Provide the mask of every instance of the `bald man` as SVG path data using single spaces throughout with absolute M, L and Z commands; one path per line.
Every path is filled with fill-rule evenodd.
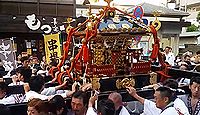
M 115 106 L 116 113 L 114 114 L 117 115 L 130 115 L 127 109 L 123 106 L 122 97 L 119 93 L 115 92 L 114 92 L 110 94 L 108 98 L 108 99 L 112 100 Z

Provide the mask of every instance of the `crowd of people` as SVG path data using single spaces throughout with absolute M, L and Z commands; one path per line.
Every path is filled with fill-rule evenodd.
M 161 49 L 162 55 L 163 53 L 163 58 L 165 61 L 165 63 L 174 68 L 177 68 L 183 70 L 195 71 L 200 72 L 200 67 L 199 69 L 200 65 L 199 67 L 200 63 L 200 51 L 197 51 L 196 54 L 193 54 L 193 52 L 189 51 L 186 52 L 181 55 L 175 56 L 172 50 L 172 48 L 167 46 L 164 50 L 163 52 Z M 156 61 L 152 64 L 159 64 L 157 63 L 156 62 Z
M 92 88 L 92 84 L 88 83 L 81 85 L 77 82 L 74 82 L 71 87 L 72 88 L 67 87 L 68 82 L 63 80 L 62 84 L 56 84 L 56 80 L 48 74 L 49 68 L 50 68 L 57 63 L 53 62 L 51 64 L 47 64 L 44 56 L 40 62 L 37 57 L 28 56 L 22 57 L 19 54 L 17 61 L 17 68 L 10 73 L 11 82 L 6 82 L 5 78 L 0 79 L 0 115 L 7 115 L 11 114 L 9 110 L 5 105 L 23 103 L 27 103 L 27 114 L 30 115 L 124 115 L 137 114 L 132 112 L 122 100 L 124 100 L 121 94 L 117 92 L 111 92 L 108 97 L 109 98 L 98 100 L 98 92 L 96 91 L 89 96 L 88 95 L 88 90 Z M 150 100 L 146 99 L 137 94 L 136 88 L 132 87 L 126 87 L 127 93 L 138 101 L 143 105 L 143 110 L 140 114 L 147 115 L 168 115 L 172 114 L 177 115 L 200 115 L 200 77 L 191 77 L 189 84 L 190 94 L 182 95 L 176 95 L 178 87 L 178 82 L 173 79 L 168 79 L 160 85 L 152 85 L 155 90 L 154 99 Z M 183 70 L 194 70 L 200 62 L 200 50 L 196 55 L 192 57 L 190 53 L 186 52 L 181 58 L 175 58 L 170 47 L 166 47 L 163 53 L 166 62 L 173 67 L 177 67 Z M 19 93 L 15 93 L 11 92 L 9 87 L 13 86 L 22 86 L 24 90 Z M 5 74 L 5 70 L 2 65 L 4 65 L 0 61 L 0 72 L 1 78 Z M 65 99 L 69 97 L 71 100 L 71 104 L 67 103 Z M 59 73 L 54 73 L 55 78 Z M 48 84 L 54 84 L 53 86 L 48 86 Z

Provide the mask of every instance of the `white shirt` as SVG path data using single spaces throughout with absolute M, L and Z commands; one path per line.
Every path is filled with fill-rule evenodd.
M 174 63 L 175 57 L 173 53 L 169 52 L 168 54 L 165 54 L 166 60 L 164 61 L 168 62 L 171 66 L 174 66 Z
M 7 86 L 11 86 L 20 85 L 24 85 L 24 82 L 20 81 L 15 83 L 11 83 Z
M 4 99 L 0 99 L 0 104 L 5 104 L 3 105 L 12 104 L 20 103 L 24 102 L 25 98 L 26 97 L 22 94 L 13 94 L 7 97 L 2 98 Z
M 56 93 L 56 88 L 54 87 L 50 87 L 48 88 L 44 88 L 41 93 L 43 95 L 50 96 L 51 95 L 55 95 Z
M 86 115 L 97 115 L 97 114 L 94 109 L 93 107 L 89 107 L 87 111 Z M 120 115 L 130 115 L 127 109 L 123 106 L 122 107 L 122 108 L 119 114 Z
M 162 112 L 161 113 L 160 115 L 179 115 L 177 111 L 174 107 L 169 107 Z
M 144 104 L 144 111 L 143 115 L 160 115 L 161 111 L 161 109 L 157 108 L 155 102 L 145 99 Z M 178 109 L 175 111 L 179 110 L 182 114 L 186 115 L 190 115 L 188 110 L 185 104 L 181 99 L 177 98 L 176 98 L 174 102 L 174 108 Z
M 144 104 L 144 110 L 143 115 L 160 115 L 161 111 L 161 109 L 157 108 L 155 102 L 145 99 Z
M 27 93 L 26 91 L 25 97 L 26 95 L 26 99 L 27 103 L 30 99 L 34 98 L 38 98 L 42 100 L 47 100 L 48 98 L 48 96 L 44 95 L 42 95 L 34 91 L 28 91 Z
M 120 115 L 130 115 L 127 109 L 123 106 L 122 107 L 122 108 L 119 114 Z
M 25 96 L 25 100 L 27 103 L 30 99 L 34 98 L 38 98 L 42 100 L 46 100 L 52 96 L 54 95 L 48 95 L 50 96 L 40 94 L 34 91 L 29 91 L 27 92 L 26 92 Z M 67 97 L 66 93 L 61 93 L 56 95 L 60 95 L 64 98 L 65 98 Z
M 93 107 L 89 107 L 86 113 L 86 115 L 97 115 L 97 114 L 94 109 Z
M 188 109 L 185 104 L 180 98 L 176 98 L 174 102 L 174 107 L 183 114 L 186 115 L 190 115 Z
M 67 92 L 68 94 L 69 90 L 56 90 L 56 88 L 54 87 L 50 87 L 48 88 L 44 88 L 42 92 L 39 94 L 49 96 L 56 95 L 60 95 L 64 98 L 68 97 L 67 96 Z
M 15 98 L 12 96 L 8 96 L 10 97 L 6 97 L 2 99 L 0 99 L 0 104 L 5 104 L 3 105 L 11 104 L 15 104 Z
M 180 98 L 184 103 L 187 107 L 189 107 L 188 102 L 188 98 L 189 94 L 185 94 L 187 95 L 183 95 L 179 96 Z M 198 115 L 200 115 L 200 112 L 198 112 Z

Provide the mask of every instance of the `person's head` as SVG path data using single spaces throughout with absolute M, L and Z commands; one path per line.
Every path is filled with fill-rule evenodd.
M 168 79 L 163 82 L 163 86 L 171 88 L 173 91 L 174 99 L 176 99 L 176 91 L 178 88 L 178 82 L 176 80 L 172 79 Z
M 37 57 L 33 57 L 32 60 L 32 64 L 38 64 L 38 62 L 39 62 Z
M 28 106 L 27 113 L 29 115 L 48 115 L 49 111 L 48 107 L 49 107 L 47 103 L 46 103 L 40 99 L 35 98 L 31 100 L 30 100 L 27 105 Z
M 67 112 L 67 109 L 65 109 L 66 107 L 65 101 L 63 97 L 59 95 L 57 95 L 53 97 L 49 102 L 56 110 L 56 114 L 59 115 L 61 115 L 65 112 Z
M 42 58 L 43 63 L 44 62 L 46 62 L 46 57 L 44 55 Z
M 43 91 L 42 90 L 44 87 L 45 82 L 43 77 L 40 75 L 36 75 L 38 76 L 32 76 L 30 79 L 30 84 L 29 82 L 30 88 L 30 90 L 37 92 Z
M 168 46 L 167 46 L 164 51 L 165 51 L 166 55 L 167 54 L 171 51 L 171 48 Z
M 124 105 L 123 104 L 122 100 L 122 96 L 118 93 L 116 92 L 114 92 L 110 94 L 108 98 L 108 99 L 112 100 L 115 106 L 115 110 L 118 110 L 120 106 Z
M 200 51 L 198 51 L 197 50 L 196 55 L 200 55 Z
M 0 82 L 0 99 L 4 98 L 6 95 L 7 90 L 7 86 L 5 82 Z
M 28 57 L 22 57 L 20 60 L 23 66 L 24 67 L 28 67 L 29 63 L 29 61 Z
M 17 60 L 20 61 L 21 61 L 22 55 L 20 53 L 17 57 Z
M 24 81 L 25 75 L 25 69 L 22 67 L 20 67 L 16 69 L 16 77 L 18 81 Z
M 174 89 L 178 89 L 178 82 L 176 80 L 172 79 L 168 79 L 163 82 L 163 86 L 168 87 Z
M 74 113 L 78 115 L 80 114 L 83 114 L 84 111 L 86 111 L 87 102 L 88 102 L 87 96 L 85 92 L 81 91 L 75 91 L 77 92 L 73 93 L 71 103 L 72 111 L 76 112 Z
M 194 97 L 199 98 L 200 96 L 200 77 L 192 77 L 190 81 L 190 83 L 189 87 L 191 91 L 191 96 Z
M 57 59 L 52 59 L 49 64 L 49 65 L 53 67 L 54 66 L 55 68 L 58 64 L 59 63 L 55 60 Z
M 171 102 L 174 100 L 173 92 L 169 89 L 171 88 L 165 87 L 160 87 L 158 88 L 157 88 L 154 94 L 154 97 L 156 105 L 158 108 L 163 109 Z
M 115 113 L 115 108 L 114 104 L 111 100 L 107 99 L 102 99 L 104 100 L 100 100 L 97 104 L 97 109 L 98 115 L 114 115 Z
M 184 61 L 190 61 L 190 57 L 191 58 L 189 55 L 185 55 L 184 57 Z
M 189 68 L 190 67 L 186 64 L 181 64 L 179 68 L 181 70 L 188 70 Z
M 169 47 L 169 52 L 172 52 L 172 47 Z

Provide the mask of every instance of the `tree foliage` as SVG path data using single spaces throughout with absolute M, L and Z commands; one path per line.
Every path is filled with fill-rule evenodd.
M 200 12 L 199 12 L 196 18 L 198 22 L 199 20 L 200 22 Z
M 198 27 L 193 24 L 191 26 L 187 27 L 187 30 L 185 31 L 190 32 L 198 31 Z

